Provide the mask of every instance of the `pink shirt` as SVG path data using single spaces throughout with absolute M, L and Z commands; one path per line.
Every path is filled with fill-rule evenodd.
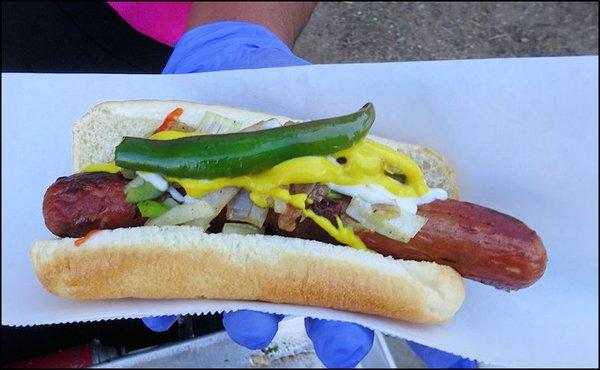
M 108 4 L 128 23 L 136 30 L 166 45 L 173 46 L 183 34 L 188 18 L 191 7 L 191 2 L 123 2 L 109 1 Z

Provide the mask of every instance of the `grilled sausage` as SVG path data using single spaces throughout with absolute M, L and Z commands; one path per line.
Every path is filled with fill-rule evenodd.
M 428 221 L 418 233 L 407 243 L 398 242 L 368 230 L 358 230 L 356 233 L 367 246 L 384 255 L 389 255 L 395 258 L 435 262 L 453 267 L 464 277 L 507 290 L 521 289 L 530 286 L 542 276 L 545 270 L 547 259 L 546 251 L 539 236 L 522 222 L 508 215 L 474 204 L 450 199 L 445 201 L 436 201 L 419 206 L 418 214 L 427 217 Z
M 519 220 L 496 211 L 470 203 L 453 200 L 437 201 L 419 206 L 417 213 L 428 218 L 427 224 L 407 243 L 396 241 L 367 229 L 356 227 L 355 232 L 368 247 L 386 256 L 402 259 L 435 262 L 453 267 L 464 277 L 507 290 L 524 288 L 531 285 L 543 275 L 547 261 L 546 250 L 536 233 Z M 81 237 L 91 230 L 141 226 L 145 221 L 135 205 L 126 203 L 124 191 L 127 180 L 119 175 L 103 173 L 89 173 L 60 178 L 48 189 L 44 198 L 43 213 L 47 228 L 58 236 Z M 278 228 L 278 215 L 271 209 L 265 224 L 267 233 L 340 244 L 309 218 L 301 219 L 291 233 Z M 334 222 L 336 216 L 345 214 L 350 198 L 345 196 L 340 199 L 322 198 L 311 205 L 312 210 Z M 217 217 L 211 224 L 210 232 L 219 232 L 225 219 L 222 211 L 222 217 Z
M 445 201 L 436 201 L 418 206 L 418 214 L 427 217 L 428 221 L 418 233 L 407 243 L 394 240 L 367 229 L 355 228 L 355 232 L 369 248 L 383 255 L 401 259 L 434 262 L 452 267 L 465 277 L 506 290 L 520 289 L 531 285 L 541 277 L 545 270 L 547 259 L 546 251 L 538 235 L 522 222 L 512 217 L 482 206 L 450 199 Z M 274 231 L 273 225 L 277 225 L 277 215 L 272 211 L 267 219 L 268 231 L 287 236 L 338 243 L 310 219 L 306 218 L 297 225 L 293 232 Z M 311 209 L 315 212 L 335 222 L 331 210 L 335 209 L 337 215 L 344 214 L 350 199 L 345 197 L 337 201 L 315 202 Z
M 142 217 L 135 204 L 126 203 L 124 189 L 129 180 L 117 174 L 103 173 L 83 173 L 65 177 L 60 177 L 46 191 L 43 202 L 43 214 L 46 226 L 54 234 L 60 237 L 80 237 L 94 229 L 113 229 L 123 227 L 131 227 L 143 225 L 146 219 Z

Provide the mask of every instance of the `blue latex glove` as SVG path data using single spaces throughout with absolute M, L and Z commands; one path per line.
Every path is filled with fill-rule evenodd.
M 375 333 L 371 330 L 357 324 L 339 321 L 325 320 L 305 318 L 305 326 L 306 332 L 313 344 L 316 354 L 326 367 L 332 368 L 353 368 L 368 354 L 372 347 Z
M 311 64 L 294 55 L 292 51 L 274 34 L 265 27 L 245 22 L 232 22 L 228 21 L 209 24 L 197 27 L 185 33 L 176 44 L 173 52 L 163 71 L 164 74 L 203 72 L 237 69 L 248 69 L 304 65 Z
M 447 352 L 442 351 L 413 342 L 409 341 L 406 341 L 410 348 L 421 358 L 428 368 L 476 368 L 477 366 L 476 362 Z
M 178 320 L 178 316 L 174 315 L 166 315 L 168 316 L 146 317 L 142 318 L 143 323 L 151 330 L 155 332 L 162 332 L 166 331 Z
M 305 318 L 305 326 L 306 332 L 313 344 L 316 353 L 318 357 L 326 367 L 343 367 L 347 368 L 354 367 L 366 356 L 372 347 L 374 335 L 372 330 L 353 323 Z M 230 338 L 240 345 L 250 349 L 258 349 L 265 348 L 272 340 L 278 329 L 278 323 L 282 320 L 283 316 L 248 310 L 241 310 L 223 314 L 223 324 Z
M 243 22 L 218 22 L 197 27 L 187 32 L 177 43 L 171 56 L 162 74 L 190 73 L 237 69 L 248 69 L 304 65 L 311 64 L 298 57 L 274 34 L 263 26 Z M 306 333 L 313 343 L 317 355 L 326 367 L 355 367 L 368 353 L 372 347 L 374 335 L 373 331 L 353 323 L 305 318 Z M 241 310 L 224 314 L 223 324 L 228 334 L 236 343 L 253 350 L 267 347 L 275 335 L 283 316 L 247 310 Z M 177 320 L 177 316 L 145 317 L 142 320 L 149 329 L 160 332 L 165 331 Z

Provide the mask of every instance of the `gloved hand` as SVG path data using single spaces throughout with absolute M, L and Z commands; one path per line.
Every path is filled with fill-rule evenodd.
M 344 322 L 305 318 L 305 326 L 307 334 L 313 343 L 317 355 L 326 367 L 333 368 L 344 368 L 355 367 L 368 353 L 372 347 L 374 335 L 373 331 L 356 324 Z M 224 314 L 223 323 L 228 334 L 235 342 L 249 349 L 261 349 L 267 347 L 277 332 L 278 324 L 284 316 L 246 310 L 241 310 Z M 407 341 L 409 346 L 422 360 L 429 368 L 477 368 L 477 362 L 468 359 L 413 342 Z
M 428 368 L 477 368 L 477 362 L 446 352 L 417 343 L 409 341 L 406 341 L 409 346 L 422 360 L 426 364 Z
M 338 321 L 305 318 L 305 331 L 312 342 L 317 356 L 327 368 L 353 368 L 368 354 L 372 347 L 374 338 L 374 332 L 357 324 Z M 282 315 L 272 314 L 249 310 L 240 310 L 223 314 L 223 325 L 230 338 L 240 345 L 252 350 L 266 348 L 277 333 L 279 322 L 285 317 Z M 178 318 L 177 316 L 161 316 L 141 318 L 145 325 L 150 329 L 157 332 L 167 331 Z
M 305 326 L 306 332 L 313 344 L 316 353 L 318 357 L 326 367 L 355 367 L 368 353 L 372 347 L 374 335 L 372 330 L 353 323 L 305 318 Z M 279 315 L 247 310 L 240 310 L 223 314 L 223 324 L 230 338 L 237 343 L 249 349 L 258 349 L 265 348 L 272 340 L 278 329 L 278 323 L 283 319 L 283 315 Z
M 361 326 L 349 323 L 305 318 L 305 325 L 306 331 L 313 344 L 316 354 L 326 367 L 353 367 L 360 362 L 372 347 L 373 339 L 373 332 Z M 224 314 L 223 319 L 223 324 L 232 340 L 245 347 L 253 350 L 267 347 L 274 337 L 278 328 L 278 324 L 284 316 L 246 310 L 241 310 Z M 477 368 L 477 362 L 414 342 L 406 341 L 409 346 L 429 368 Z M 161 332 L 166 331 L 177 320 L 177 316 L 161 316 L 142 319 L 148 328 L 154 331 Z
M 274 34 L 263 26 L 242 22 L 218 22 L 197 27 L 187 32 L 177 43 L 172 54 L 163 71 L 163 74 L 190 73 L 237 69 L 247 69 L 304 65 L 311 64 L 297 56 Z M 326 367 L 355 367 L 372 348 L 374 331 L 352 323 L 305 318 L 305 329 L 314 346 L 316 354 Z M 249 349 L 259 349 L 267 347 L 275 335 L 283 316 L 247 310 L 241 310 L 223 314 L 223 324 L 229 336 L 237 343 Z M 162 332 L 168 330 L 178 317 L 172 315 L 166 316 L 141 318 L 145 325 L 153 331 Z
M 274 34 L 263 26 L 244 22 L 225 21 L 199 26 L 185 33 L 176 44 L 173 52 L 164 69 L 163 74 L 190 73 L 239 69 L 248 69 L 305 65 L 310 63 L 294 55 L 292 51 Z
M 142 318 L 143 323 L 151 330 L 155 332 L 162 332 L 166 331 L 178 320 L 179 316 L 173 315 L 165 315 L 167 316 L 146 317 Z

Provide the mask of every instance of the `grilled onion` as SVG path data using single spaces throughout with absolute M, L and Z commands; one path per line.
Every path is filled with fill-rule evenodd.
M 249 192 L 242 189 L 231 201 L 227 206 L 227 220 L 234 221 L 245 222 L 256 226 L 260 228 L 264 225 L 268 212 L 268 208 L 263 208 L 258 206 L 253 203 L 249 196 Z
M 185 223 L 187 225 L 199 226 L 206 230 L 209 226 L 211 221 L 213 220 L 238 192 L 238 188 L 232 187 L 226 187 L 216 191 L 211 192 L 199 198 L 196 198 L 196 200 L 205 202 L 211 206 L 214 211 L 210 214 L 190 221 Z M 185 199 L 188 195 L 184 196 L 184 202 L 188 203 Z
M 169 225 L 180 225 L 196 219 L 208 217 L 214 213 L 214 209 L 205 201 L 198 200 L 197 202 L 186 204 L 181 204 L 170 209 L 165 213 L 158 217 L 151 219 L 146 222 L 146 225 L 152 226 Z
M 241 132 L 246 132 L 257 131 L 261 130 L 270 129 L 282 126 L 278 119 L 269 119 L 267 120 L 261 121 L 257 123 L 245 128 L 246 129 L 241 130 Z
M 372 230 L 389 238 L 403 242 L 407 242 L 417 234 L 417 233 L 426 222 L 427 218 L 410 213 L 399 209 L 393 213 L 388 210 L 385 212 L 374 212 L 372 205 L 364 201 L 357 197 L 354 197 L 346 210 L 346 214 L 361 224 L 361 226 Z M 398 217 L 389 217 L 398 214 Z
M 242 123 L 234 120 L 209 111 L 207 111 L 203 117 L 198 127 L 200 131 L 212 134 L 222 134 L 236 132 L 240 130 L 243 125 Z
M 260 234 L 264 234 L 264 230 L 256 227 L 256 226 L 248 224 L 236 223 L 225 223 L 222 230 L 222 234 L 239 234 L 243 235 Z

